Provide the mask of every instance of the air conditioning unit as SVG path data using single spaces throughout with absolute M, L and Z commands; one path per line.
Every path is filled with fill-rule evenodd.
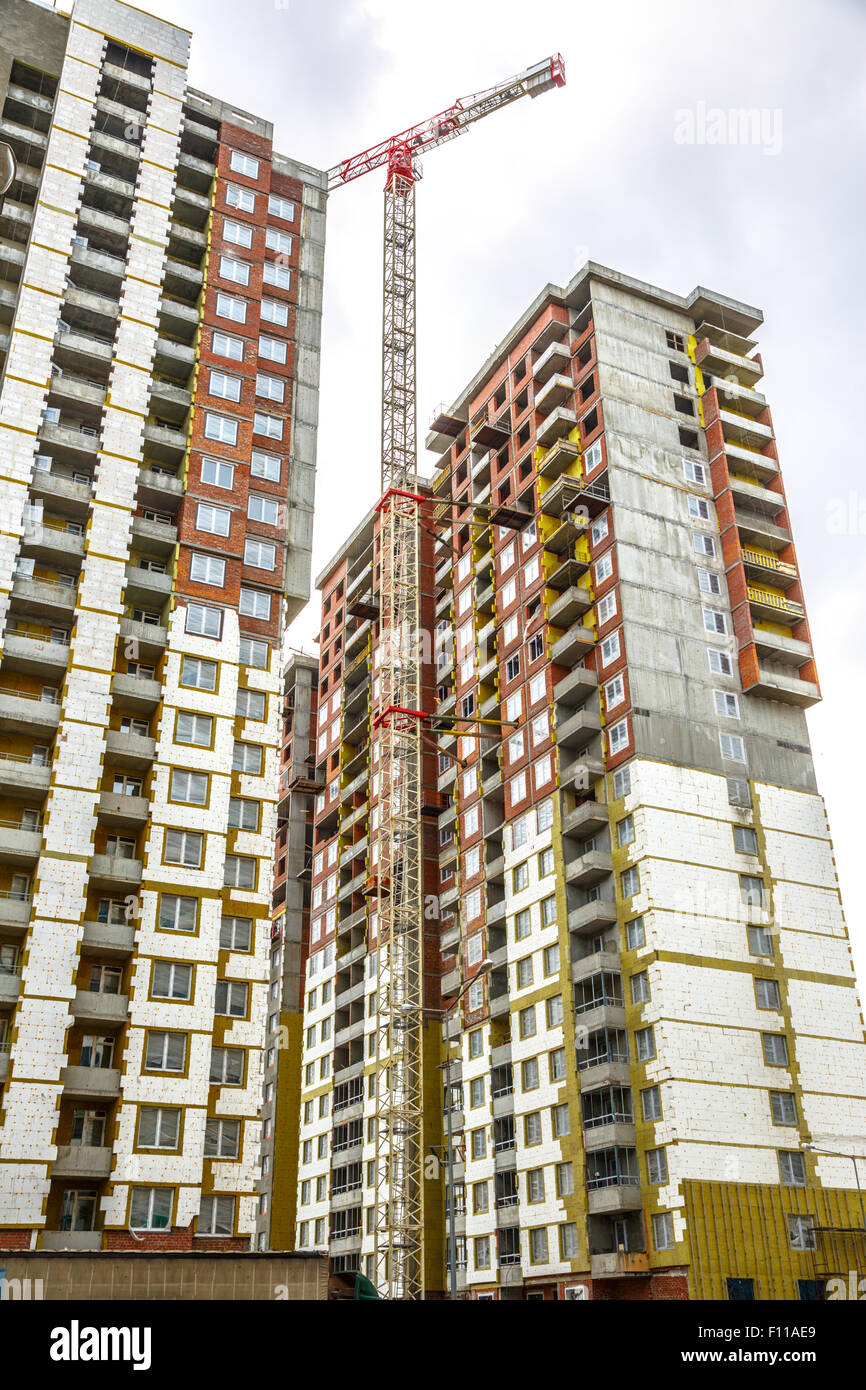
M 582 1301 L 589 1301 L 589 1286 L 585 1284 L 573 1284 L 565 1287 L 564 1294 L 565 1300 Z

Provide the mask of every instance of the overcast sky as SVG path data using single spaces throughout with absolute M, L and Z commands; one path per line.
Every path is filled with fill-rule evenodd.
M 729 0 L 713 9 L 675 0 L 580 4 L 572 0 L 441 0 L 435 5 L 399 0 L 150 0 L 148 7 L 193 31 L 190 82 L 273 120 L 277 149 L 323 168 L 559 50 L 569 74 L 566 89 L 510 107 L 425 159 L 419 195 L 419 416 L 422 437 L 435 403 L 453 399 L 544 283 L 564 284 L 587 257 L 681 294 L 701 284 L 763 308 L 764 390 L 771 404 L 824 696 L 809 718 L 820 788 L 826 797 L 860 982 L 866 981 L 866 889 L 859 873 L 863 821 L 859 783 L 866 763 L 864 625 L 866 490 L 860 483 L 864 368 L 863 139 L 866 122 L 866 6 L 858 0 Z M 318 571 L 378 493 L 380 384 L 382 175 L 375 173 L 332 195 L 329 207 L 314 572 Z M 681 143 L 674 137 L 684 109 L 711 118 L 713 108 L 760 108 L 765 137 L 756 144 Z M 309 645 L 318 606 L 312 603 L 297 625 L 297 642 Z

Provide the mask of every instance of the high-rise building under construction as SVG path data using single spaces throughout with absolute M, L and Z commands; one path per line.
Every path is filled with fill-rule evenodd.
M 259 1189 L 262 1067 L 270 975 L 270 904 L 283 698 L 280 635 L 309 594 L 325 203 L 325 176 L 275 151 L 270 122 L 187 86 L 190 34 L 117 0 L 76 0 L 70 17 L 23 0 L 1 0 L 0 138 L 14 153 L 16 172 L 0 208 L 0 642 L 0 1248 L 246 1247 L 268 1205 Z
M 426 1291 L 481 1298 L 818 1298 L 823 1275 L 848 1269 L 862 1235 L 855 1160 L 865 1150 L 864 1033 L 823 803 L 817 791 L 803 710 L 820 698 L 784 487 L 755 339 L 760 311 L 702 288 L 682 297 L 590 263 L 565 288 L 545 287 L 452 405 L 437 412 L 427 444 L 442 459 L 423 509 L 436 571 L 420 576 L 427 621 L 425 746 L 439 761 L 422 791 L 428 856 L 438 855 L 436 894 L 426 900 L 424 1274 Z M 315 825 L 301 1079 L 297 1245 L 330 1247 L 334 1267 L 376 1273 L 376 943 L 369 849 L 377 824 L 375 695 L 379 602 L 374 511 L 324 568 Z

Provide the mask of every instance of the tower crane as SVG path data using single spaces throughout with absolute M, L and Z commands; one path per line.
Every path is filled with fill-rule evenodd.
M 415 185 L 420 175 L 419 156 L 458 136 L 477 121 L 525 96 L 534 97 L 565 84 L 564 63 L 558 54 L 491 88 L 458 100 L 442 112 L 343 161 L 327 172 L 329 192 L 379 168 L 385 168 L 381 479 L 379 687 L 374 709 L 371 766 L 378 777 L 378 824 L 370 853 L 377 953 L 376 1152 L 376 1281 L 381 1293 L 396 1300 L 417 1300 L 425 1296 L 423 1237 L 425 1218 L 422 1059 L 424 1040 L 424 902 L 422 804 L 422 696 L 420 610 L 420 510 L 426 499 L 418 491 L 416 408 Z

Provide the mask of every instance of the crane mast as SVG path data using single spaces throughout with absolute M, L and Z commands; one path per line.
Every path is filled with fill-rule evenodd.
M 459 135 L 473 123 L 521 97 L 538 95 L 566 82 L 563 62 L 559 54 L 498 85 L 457 101 L 445 111 L 337 165 L 328 174 L 329 190 L 386 165 L 383 282 L 381 499 L 379 503 L 380 627 L 377 695 L 374 703 L 371 758 L 373 783 L 377 790 L 378 820 L 371 850 L 371 896 L 374 902 L 377 957 L 376 1144 L 376 1281 L 382 1295 L 401 1300 L 419 1300 L 425 1293 L 423 1238 L 425 1217 L 423 1124 L 424 980 L 424 852 L 422 815 L 423 637 L 420 618 L 420 520 L 425 499 L 418 491 L 416 408 L 415 184 L 420 176 L 417 156 Z

